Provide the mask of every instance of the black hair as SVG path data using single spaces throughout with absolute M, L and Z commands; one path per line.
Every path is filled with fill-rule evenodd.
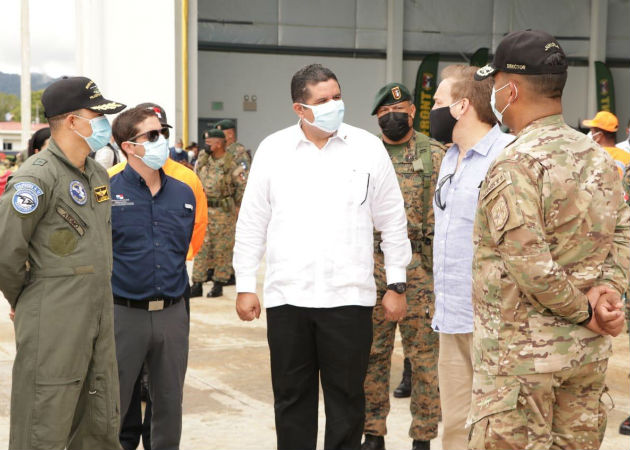
M 561 98 L 567 79 L 568 72 L 565 70 L 564 72 L 558 73 L 534 75 L 527 75 L 525 78 L 534 91 L 541 96 L 549 98 Z M 550 66 L 566 66 L 566 56 L 562 53 L 558 52 L 550 54 L 545 60 L 544 63 Z
M 29 141 L 28 146 L 28 155 L 29 157 L 36 153 L 34 151 L 41 151 L 43 145 L 46 140 L 50 138 L 51 134 L 51 131 L 49 127 L 45 127 L 38 130 L 34 132 Z
M 315 84 L 333 79 L 339 83 L 335 74 L 329 69 L 319 64 L 310 64 L 297 71 L 293 76 L 291 82 L 291 98 L 294 103 L 305 103 L 310 98 L 310 94 L 307 88 L 309 84 Z

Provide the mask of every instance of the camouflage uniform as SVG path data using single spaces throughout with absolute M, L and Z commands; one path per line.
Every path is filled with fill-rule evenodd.
M 247 149 L 241 144 L 237 142 L 233 142 L 233 143 L 227 146 L 226 151 L 230 153 L 235 162 L 243 167 L 245 178 L 249 172 L 251 165 L 252 159 Z
M 531 122 L 493 163 L 481 188 L 474 233 L 473 288 L 474 325 L 473 342 L 473 398 L 468 423 L 473 425 L 469 448 L 599 448 L 606 422 L 606 412 L 601 406 L 607 360 L 611 353 L 611 339 L 592 332 L 579 324 L 588 318 L 586 291 L 595 285 L 606 284 L 622 294 L 627 287 L 630 262 L 630 210 L 624 201 L 622 188 L 613 160 L 589 139 L 567 126 L 560 115 L 553 115 Z
M 436 437 L 440 412 L 437 372 L 438 346 L 439 336 L 430 328 L 434 306 L 431 245 L 434 226 L 434 218 L 431 200 L 433 196 L 441 162 L 444 154 L 444 146 L 420 133 L 416 132 L 407 144 L 397 145 L 386 145 L 398 177 L 404 199 L 408 222 L 408 232 L 413 252 L 412 260 L 407 269 L 407 314 L 399 324 L 405 356 L 410 359 L 412 367 L 412 386 L 410 407 L 412 418 L 409 434 L 412 439 L 427 441 Z M 386 321 L 382 304 L 382 298 L 386 290 L 386 281 L 383 255 L 380 249 L 380 235 L 375 233 L 375 275 L 377 287 L 377 302 L 373 312 L 373 339 L 365 382 L 366 408 L 366 417 L 364 433 L 381 437 L 387 433 L 386 420 L 389 410 L 389 384 L 391 361 L 397 322 Z M 433 168 L 424 179 L 419 149 L 429 149 Z M 423 203 L 426 199 L 429 205 L 425 208 L 427 217 L 423 217 Z M 423 236 L 423 221 L 426 221 L 426 236 Z M 430 196 L 424 194 L 424 189 L 429 189 Z
M 205 282 L 208 269 L 214 269 L 213 280 L 222 283 L 227 282 L 231 274 L 231 264 L 234 241 L 237 210 L 242 199 L 245 183 L 243 168 L 235 163 L 231 155 L 227 152 L 221 158 L 215 159 L 205 152 L 199 158 L 196 170 L 204 188 L 208 203 L 208 226 L 203 245 L 194 260 L 193 269 L 193 282 Z

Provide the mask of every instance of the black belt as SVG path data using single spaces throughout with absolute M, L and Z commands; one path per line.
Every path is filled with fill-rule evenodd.
M 162 298 L 152 298 L 140 300 L 136 300 L 119 297 L 114 297 L 114 304 L 150 311 L 160 311 L 178 303 L 183 297 L 181 296 L 177 298 L 166 297 Z

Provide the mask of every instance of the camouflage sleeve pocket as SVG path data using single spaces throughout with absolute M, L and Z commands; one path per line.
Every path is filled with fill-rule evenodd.
M 492 237 L 495 243 L 499 244 L 506 232 L 517 228 L 525 224 L 522 212 L 518 204 L 516 195 L 509 172 L 501 172 L 500 174 L 492 178 L 484 188 L 480 195 L 481 206 L 486 214 Z

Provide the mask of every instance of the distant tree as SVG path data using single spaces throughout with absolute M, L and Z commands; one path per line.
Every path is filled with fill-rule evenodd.
M 43 107 L 41 103 L 41 97 L 44 89 L 36 91 L 32 91 L 31 96 L 31 118 L 32 122 L 37 123 L 37 117 L 39 117 L 39 123 L 45 123 L 48 121 L 45 117 Z M 14 116 L 13 120 L 17 121 L 21 121 L 21 105 L 18 99 L 16 106 L 10 111 Z
M 4 121 L 6 113 L 10 113 L 17 107 L 19 107 L 19 100 L 17 96 L 12 94 L 8 94 L 0 92 L 0 121 Z

